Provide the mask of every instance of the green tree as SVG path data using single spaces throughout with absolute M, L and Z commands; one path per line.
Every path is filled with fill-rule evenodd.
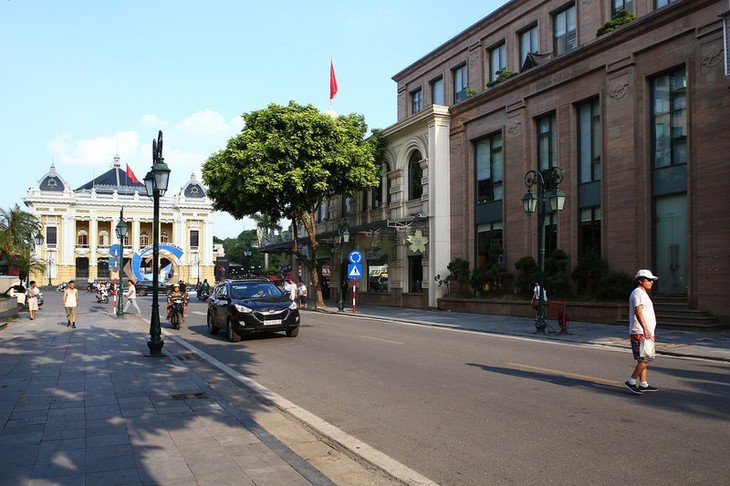
M 202 175 L 215 209 L 225 211 L 238 219 L 264 212 L 275 221 L 286 218 L 294 223 L 292 251 L 309 270 L 316 290 L 317 306 L 323 306 L 318 270 L 314 258 L 319 253 L 314 212 L 321 201 L 339 194 L 353 195 L 358 192 L 379 185 L 380 169 L 376 161 L 383 150 L 383 140 L 378 131 L 366 140 L 367 127 L 362 116 L 354 114 L 333 118 L 320 112 L 312 105 L 303 106 L 291 101 L 287 107 L 271 103 L 267 108 L 243 114 L 245 125 L 241 133 L 228 141 L 226 148 L 214 154 L 203 164 Z M 310 256 L 302 253 L 297 230 L 299 223 L 303 226 L 311 246 Z
M 28 257 L 23 260 L 24 253 L 35 247 L 34 237 L 41 229 L 41 222 L 33 215 L 24 211 L 17 204 L 10 210 L 0 209 L 0 260 L 6 268 L 12 265 L 17 267 L 24 275 L 27 270 Z

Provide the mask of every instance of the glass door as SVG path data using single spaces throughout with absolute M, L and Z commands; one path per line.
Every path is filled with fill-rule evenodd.
M 687 198 L 685 194 L 655 198 L 655 209 L 656 220 L 655 229 L 655 266 L 654 273 L 659 276 L 654 293 L 658 295 L 673 296 L 682 296 L 687 295 L 687 270 L 688 251 Z

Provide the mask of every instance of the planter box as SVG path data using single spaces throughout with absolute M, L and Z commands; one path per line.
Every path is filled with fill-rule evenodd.
M 6 319 L 10 317 L 16 316 L 18 311 L 18 303 L 16 298 L 12 297 L 5 299 L 0 299 L 0 319 Z
M 463 312 L 521 317 L 534 317 L 535 312 L 531 307 L 529 300 L 467 299 L 445 297 L 438 300 L 438 309 L 456 312 Z M 566 308 L 570 321 L 577 322 L 589 322 L 609 324 L 615 324 L 628 309 L 628 304 L 583 302 L 567 302 Z

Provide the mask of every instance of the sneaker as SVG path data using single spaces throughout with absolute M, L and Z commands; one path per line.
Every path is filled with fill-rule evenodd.
M 641 389 L 635 384 L 633 385 L 627 381 L 623 384 L 633 393 L 636 394 L 641 395 L 642 393 Z
M 639 391 L 644 392 L 651 392 L 658 391 L 658 388 L 650 385 L 647 385 L 646 387 L 639 385 L 638 388 Z
M 74 328 L 76 328 L 76 324 L 74 322 L 71 327 Z

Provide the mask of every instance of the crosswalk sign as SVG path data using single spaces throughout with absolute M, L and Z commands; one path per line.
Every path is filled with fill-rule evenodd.
M 363 270 L 362 264 L 350 263 L 352 264 L 348 264 L 348 278 L 353 279 L 360 279 L 362 278 Z

